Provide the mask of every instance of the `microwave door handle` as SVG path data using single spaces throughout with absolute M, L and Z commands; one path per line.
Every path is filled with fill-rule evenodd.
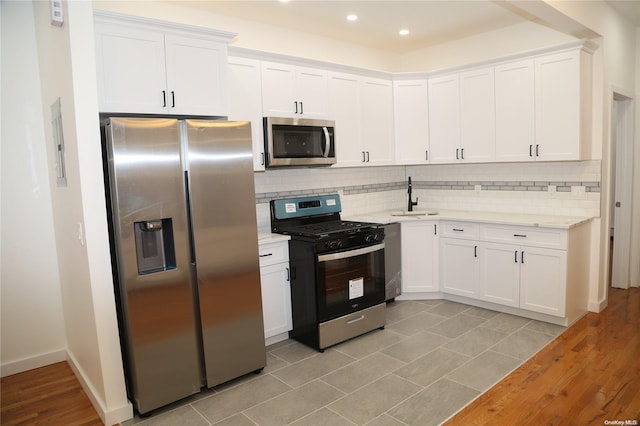
M 322 127 L 325 137 L 325 147 L 323 155 L 324 158 L 328 158 L 331 143 L 330 136 L 329 132 L 327 127 Z

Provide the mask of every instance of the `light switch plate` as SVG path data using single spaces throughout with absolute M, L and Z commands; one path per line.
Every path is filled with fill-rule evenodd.
M 55 26 L 62 26 L 64 21 L 63 8 L 62 0 L 50 0 L 51 10 L 51 24 Z

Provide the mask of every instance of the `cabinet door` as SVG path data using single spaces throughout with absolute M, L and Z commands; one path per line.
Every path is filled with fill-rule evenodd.
M 497 161 L 530 161 L 534 159 L 533 154 L 535 142 L 534 89 L 534 68 L 532 59 L 503 65 L 495 67 L 495 99 L 496 121 L 496 141 L 495 152 Z
M 359 166 L 364 165 L 364 156 L 361 141 L 360 80 L 360 76 L 342 73 L 329 72 L 329 105 L 335 124 L 335 130 L 337 162 L 336 166 Z
M 264 116 L 293 117 L 296 113 L 294 108 L 296 99 L 295 84 L 295 67 L 290 65 L 263 61 L 261 65 L 262 81 L 262 108 Z
M 298 67 L 296 70 L 296 89 L 297 95 L 294 104 L 294 112 L 297 108 L 298 115 L 308 118 L 315 118 L 322 119 L 327 117 L 328 103 L 328 97 L 327 90 L 328 86 L 327 77 L 327 71 L 313 68 Z
M 460 87 L 460 118 L 461 158 L 467 162 L 489 162 L 495 160 L 495 103 L 494 70 L 493 67 L 463 73 L 459 75 Z
M 263 138 L 261 79 L 260 62 L 257 60 L 234 57 L 228 57 L 228 82 L 229 120 L 251 121 L 253 148 L 254 171 L 261 171 L 265 170 L 265 162 Z
M 264 325 L 265 333 L 265 339 L 292 330 L 291 293 L 289 278 L 288 263 L 280 263 L 260 268 Z
M 97 79 L 99 94 L 99 112 L 148 113 L 167 114 L 166 101 L 166 87 L 164 37 L 162 33 L 144 30 L 118 27 L 113 25 L 97 23 L 95 27 L 96 33 L 96 51 Z
M 224 116 L 228 116 L 227 95 L 227 44 L 195 38 L 167 35 L 165 39 L 167 84 L 169 112 L 173 114 Z
M 519 296 L 520 274 L 520 250 L 519 246 L 506 244 L 488 243 L 482 242 L 479 246 L 480 298 L 486 301 L 514 307 L 519 307 L 520 300 Z
M 442 291 L 463 296 L 477 298 L 479 293 L 478 286 L 478 242 L 471 240 L 462 240 L 450 238 L 440 238 L 440 280 Z
M 538 149 L 538 158 L 542 160 L 580 160 L 580 62 L 579 51 L 563 53 L 549 55 L 535 59 L 535 80 L 536 102 L 535 114 L 536 120 L 535 132 Z
M 394 81 L 393 92 L 394 102 L 395 141 L 396 153 L 396 164 L 406 165 L 411 164 L 427 164 L 429 158 L 428 97 L 427 80 Z
M 566 287 L 566 263 L 567 259 L 566 251 L 552 249 L 528 247 L 522 247 L 522 254 L 520 285 L 520 308 L 561 317 L 565 317 Z
M 460 157 L 460 112 L 459 83 L 458 74 L 430 79 L 428 85 L 429 136 L 431 155 L 431 163 L 451 163 L 458 162 Z
M 402 280 L 402 289 L 403 293 L 421 292 L 431 292 L 439 290 L 437 269 L 438 265 L 438 241 L 436 223 L 430 221 L 420 222 L 403 222 L 401 226 Z
M 393 109 L 393 89 L 391 81 L 387 80 L 366 78 L 361 84 L 361 114 L 362 142 L 366 155 L 365 162 L 369 165 L 386 165 L 393 164 L 395 150 L 394 146 Z

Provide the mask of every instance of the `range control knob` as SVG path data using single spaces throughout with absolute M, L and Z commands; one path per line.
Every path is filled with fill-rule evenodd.
M 343 246 L 343 242 L 340 240 L 333 240 L 325 242 L 325 248 L 330 249 L 337 249 L 342 247 Z
M 375 234 L 369 234 L 365 236 L 365 241 L 368 242 L 373 242 L 378 240 L 379 239 L 379 235 L 377 233 Z

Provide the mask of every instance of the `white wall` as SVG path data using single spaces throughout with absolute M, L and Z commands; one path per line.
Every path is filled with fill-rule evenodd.
M 397 71 L 407 72 L 414 71 L 431 71 L 489 59 L 577 40 L 573 37 L 538 24 L 529 21 L 466 38 L 445 43 L 401 55 L 397 61 L 399 69 Z
M 609 257 L 609 221 L 611 216 L 610 207 L 612 195 L 609 190 L 611 178 L 611 132 L 612 100 L 614 87 L 620 89 L 627 93 L 635 93 L 637 106 L 638 87 L 636 82 L 640 71 L 637 67 L 637 58 L 640 47 L 637 38 L 638 29 L 627 18 L 620 15 L 605 2 L 581 2 L 547 1 L 554 8 L 586 26 L 602 36 L 599 67 L 601 68 L 600 80 L 595 82 L 594 86 L 600 89 L 602 93 L 594 93 L 595 98 L 601 100 L 594 108 L 594 138 L 602 144 L 602 218 L 593 222 L 592 229 L 592 279 L 589 299 L 590 309 L 597 310 L 606 306 L 607 296 Z M 637 245 L 640 238 L 637 219 L 632 230 L 632 240 L 636 248 L 633 253 L 638 253 Z M 640 122 L 636 121 L 635 147 L 640 146 Z M 637 206 L 640 192 L 636 186 L 634 190 L 634 202 Z M 635 149 L 635 164 L 639 164 L 640 149 Z M 597 270 L 593 270 L 594 265 L 598 266 Z
M 338 40 L 251 21 L 229 16 L 225 16 L 156 1 L 93 1 L 94 9 L 123 13 L 191 25 L 227 31 L 237 33 L 238 37 L 231 42 L 232 46 L 255 49 L 267 52 L 275 52 L 305 58 L 329 61 L 342 64 L 363 67 L 371 69 L 387 71 L 393 69 L 395 61 L 387 52 L 379 50 L 367 48 Z
M 29 2 L 4 2 L 0 3 L 2 67 L 1 72 L 1 167 L 1 267 L 1 376 L 5 376 L 60 361 L 66 360 L 66 342 L 58 266 L 58 257 L 53 225 L 48 165 L 50 159 L 46 156 L 42 100 L 40 90 L 37 49 L 32 6 Z
M 61 98 L 67 177 L 67 187 L 51 186 L 52 210 L 58 257 L 58 265 L 67 340 L 67 355 L 71 365 L 104 422 L 108 424 L 116 423 L 131 417 L 132 406 L 127 400 L 119 341 L 111 273 L 102 172 L 95 72 L 95 55 L 93 38 L 93 10 L 90 2 L 65 2 L 65 23 L 61 28 L 50 25 L 50 11 L 48 2 L 34 2 L 34 19 L 40 74 L 45 139 L 50 140 L 52 134 L 50 106 L 57 98 Z M 55 152 L 51 141 L 46 144 L 49 165 L 53 162 Z M 54 171 L 50 166 L 49 173 L 52 180 Z

